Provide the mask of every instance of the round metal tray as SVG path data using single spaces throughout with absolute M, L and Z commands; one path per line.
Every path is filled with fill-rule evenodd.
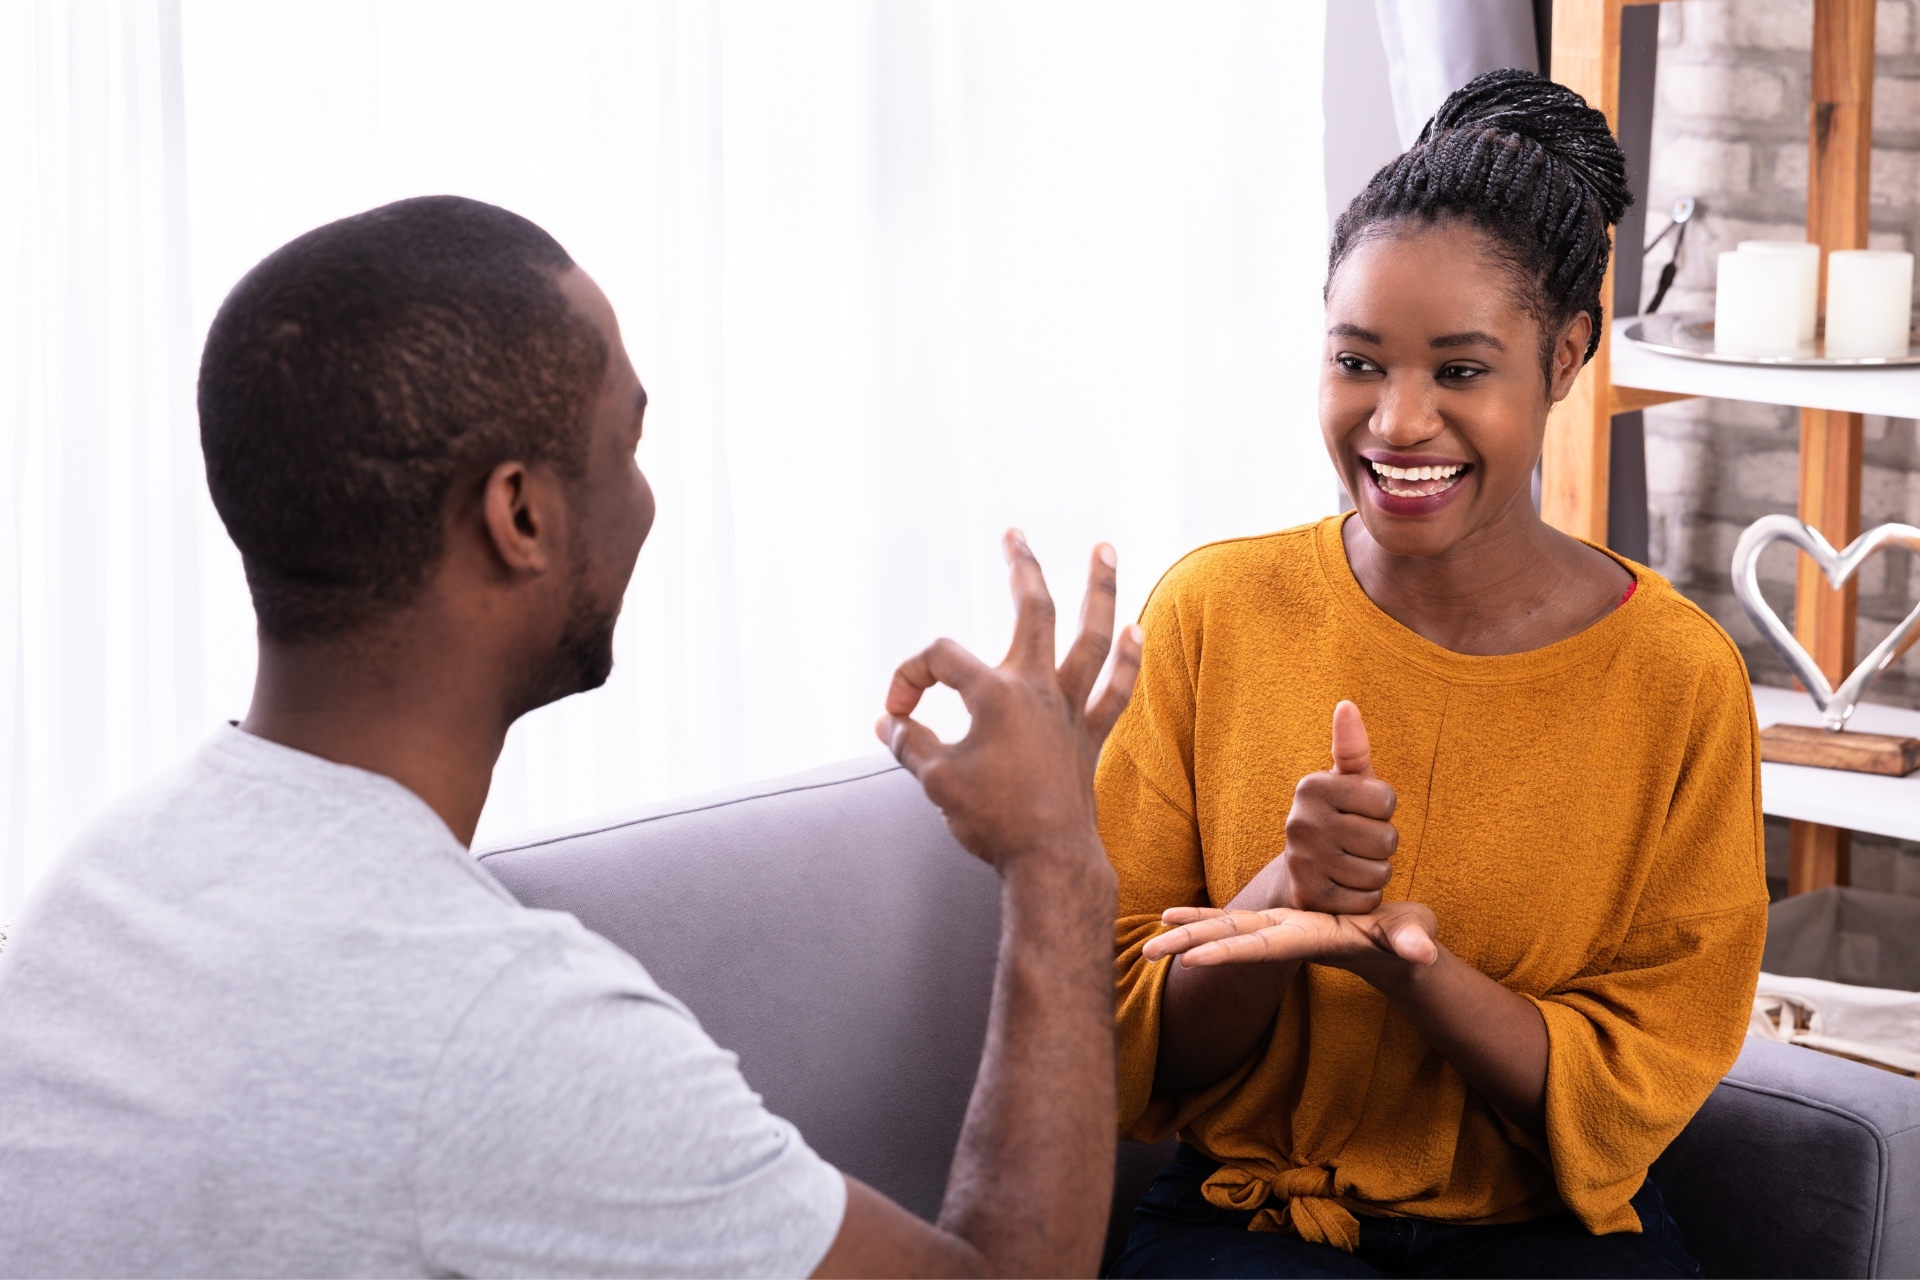
M 1823 353 L 1823 339 L 1816 338 L 1813 350 L 1791 355 L 1741 355 L 1714 351 L 1714 322 L 1711 313 L 1655 314 L 1632 321 L 1625 329 L 1625 337 L 1649 349 L 1673 356 L 1731 364 L 1819 368 L 1851 368 L 1920 365 L 1920 343 L 1913 343 L 1905 356 L 1861 357 L 1826 357 Z

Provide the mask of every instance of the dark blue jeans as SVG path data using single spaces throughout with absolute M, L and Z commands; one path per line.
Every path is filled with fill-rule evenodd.
M 1531 1221 L 1497 1225 L 1451 1225 L 1414 1219 L 1361 1217 L 1360 1247 L 1352 1254 L 1287 1233 L 1248 1231 L 1252 1213 L 1219 1209 L 1205 1201 L 1200 1186 L 1219 1164 L 1183 1143 L 1171 1165 L 1155 1179 L 1136 1210 L 1126 1247 L 1109 1272 L 1112 1277 L 1700 1277 L 1702 1272 L 1685 1248 L 1650 1179 L 1631 1201 L 1643 1225 L 1641 1234 L 1592 1235 L 1567 1211 Z

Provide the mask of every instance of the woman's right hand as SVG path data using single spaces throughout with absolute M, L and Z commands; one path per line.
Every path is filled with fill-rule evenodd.
M 1257 879 L 1268 880 L 1263 896 L 1271 907 L 1340 915 L 1364 915 L 1378 908 L 1392 873 L 1391 861 L 1399 835 L 1390 820 L 1398 802 L 1394 789 L 1373 772 L 1367 732 L 1358 706 L 1344 699 L 1335 707 L 1332 726 L 1333 769 L 1304 776 L 1297 785 L 1287 822 L 1285 851 Z
M 1342 700 L 1333 711 L 1333 770 L 1306 776 L 1297 786 L 1287 824 L 1285 849 L 1222 908 L 1180 906 L 1162 917 L 1174 930 L 1146 942 L 1147 959 L 1181 953 L 1167 974 L 1154 1096 L 1165 1097 L 1211 1086 L 1239 1066 L 1268 1034 L 1286 989 L 1303 961 L 1330 964 L 1388 982 L 1403 972 L 1426 968 L 1433 958 L 1434 916 L 1423 906 L 1404 902 L 1380 906 L 1398 836 L 1391 822 L 1396 794 L 1372 769 L 1366 731 L 1357 706 Z

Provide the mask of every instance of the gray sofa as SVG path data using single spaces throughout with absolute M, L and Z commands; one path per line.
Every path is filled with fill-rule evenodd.
M 639 809 L 481 851 L 484 864 L 528 906 L 567 911 L 639 958 L 666 988 L 685 1001 L 719 1043 L 737 1052 L 747 1079 L 831 1161 L 929 1219 L 936 1214 L 982 1043 L 999 920 L 996 876 L 958 847 L 911 777 L 883 754 L 690 800 Z M 1736 1066 L 1653 1172 L 1693 1251 L 1711 1276 L 1920 1276 L 1920 1082 L 1784 1044 L 1750 1041 Z M 1123 1237 L 1132 1205 L 1172 1150 L 1121 1144 L 1110 1246 Z

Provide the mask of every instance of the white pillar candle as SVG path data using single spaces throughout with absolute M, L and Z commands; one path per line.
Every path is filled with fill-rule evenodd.
M 1715 350 L 1726 354 L 1793 356 L 1799 351 L 1799 302 L 1802 285 L 1801 266 L 1796 258 L 1786 255 L 1729 251 L 1718 255 L 1717 286 L 1715 309 Z
M 1829 356 L 1870 357 L 1906 356 L 1909 350 L 1913 287 L 1913 254 L 1895 251 L 1849 250 L 1832 252 L 1828 259 L 1827 311 L 1824 352 Z
M 1807 354 L 1812 354 L 1816 331 L 1820 250 L 1819 245 L 1802 241 L 1768 240 L 1741 241 L 1737 247 L 1739 252 L 1769 254 L 1791 257 L 1799 264 L 1801 289 L 1798 316 L 1799 322 L 1798 341 Z

